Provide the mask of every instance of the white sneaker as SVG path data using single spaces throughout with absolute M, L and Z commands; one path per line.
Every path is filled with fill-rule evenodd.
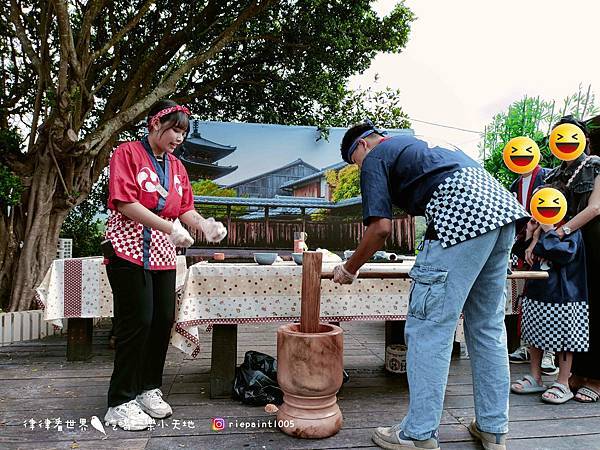
M 114 426 L 116 425 L 125 430 L 130 431 L 137 431 L 144 430 L 155 424 L 155 421 L 141 409 L 135 399 L 115 407 L 109 407 L 104 419 L 106 426 Z
M 544 352 L 541 364 L 541 369 L 544 375 L 556 375 L 559 371 L 555 364 L 555 356 L 553 352 Z
M 142 392 L 142 394 L 138 395 L 136 399 L 142 409 L 153 418 L 162 419 L 172 415 L 172 407 L 162 399 L 163 394 L 159 388 Z

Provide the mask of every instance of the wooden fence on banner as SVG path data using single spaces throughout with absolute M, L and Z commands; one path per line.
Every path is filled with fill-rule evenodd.
M 333 221 L 319 222 L 307 220 L 303 221 L 281 220 L 243 220 L 230 218 L 223 220 L 228 230 L 228 234 L 225 240 L 217 245 L 221 247 L 244 248 L 292 248 L 294 232 L 303 231 L 307 233 L 307 244 L 311 249 L 324 248 L 331 250 L 338 250 L 355 249 L 362 237 L 366 229 L 361 220 L 349 221 Z M 393 219 L 392 232 L 386 243 L 385 250 L 394 252 L 413 253 L 415 249 L 415 218 L 406 214 Z M 195 246 L 211 246 L 204 240 L 202 233 L 192 233 L 195 240 Z

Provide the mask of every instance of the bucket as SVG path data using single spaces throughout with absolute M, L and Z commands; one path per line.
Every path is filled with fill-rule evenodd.
M 386 370 L 392 373 L 402 374 L 406 374 L 406 357 L 407 349 L 406 345 L 398 344 L 394 344 L 386 347 L 385 362 L 385 366 Z

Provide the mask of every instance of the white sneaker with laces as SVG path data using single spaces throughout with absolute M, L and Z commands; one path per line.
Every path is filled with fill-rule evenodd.
M 138 395 L 136 399 L 142 409 L 153 418 L 162 419 L 172 415 L 172 409 L 169 404 L 165 402 L 162 398 L 163 395 L 161 389 L 156 388 L 156 389 L 149 390 L 142 392 L 142 394 Z
M 104 419 L 106 426 L 118 426 L 123 429 L 129 431 L 138 431 L 147 429 L 151 426 L 155 425 L 155 421 L 147 414 L 142 410 L 136 400 L 132 400 L 128 402 L 114 407 L 109 407 Z
M 555 356 L 553 352 L 544 352 L 541 364 L 541 369 L 544 375 L 556 375 L 559 371 L 555 364 Z

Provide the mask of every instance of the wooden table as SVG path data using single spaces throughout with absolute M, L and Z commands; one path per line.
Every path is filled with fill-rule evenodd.
M 188 268 L 188 277 L 177 305 L 175 316 L 176 322 L 171 344 L 194 357 L 201 352 L 198 336 L 201 328 L 212 331 L 211 368 L 210 388 L 212 398 L 230 397 L 237 359 L 237 324 L 277 322 L 292 322 L 300 320 L 300 295 L 302 279 L 302 267 L 291 263 L 277 263 L 271 266 L 260 266 L 256 264 L 219 264 L 199 263 Z M 351 285 L 339 286 L 328 279 L 336 263 L 324 263 L 322 280 L 320 318 L 322 322 L 367 321 L 386 321 L 386 344 L 393 343 L 398 329 L 402 326 L 408 310 L 410 283 L 408 273 L 414 262 L 410 261 L 402 264 L 382 263 L 367 264 L 361 270 L 361 278 Z M 509 298 L 507 305 L 513 303 Z
M 98 318 L 113 317 L 113 297 L 102 256 L 83 258 L 57 259 L 53 261 L 42 282 L 36 289 L 36 301 L 44 313 L 44 320 L 51 322 L 56 328 L 63 328 L 63 321 L 68 318 L 67 360 L 72 361 L 88 360 L 91 356 L 93 325 L 93 320 Z M 185 280 L 187 268 L 185 256 L 178 256 L 176 286 L 182 286 Z

